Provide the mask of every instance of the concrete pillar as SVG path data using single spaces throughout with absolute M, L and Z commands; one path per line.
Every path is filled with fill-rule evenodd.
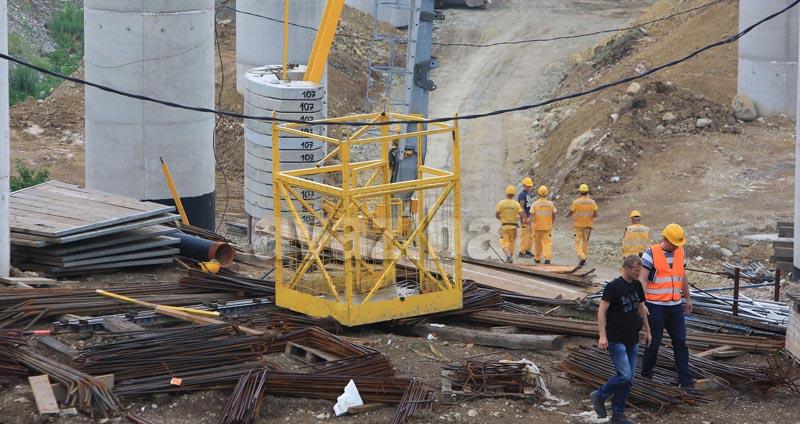
M 798 25 L 800 13 L 799 8 L 795 8 L 758 27 L 739 40 L 738 87 L 738 92 L 745 95 L 754 101 L 760 115 L 783 113 L 789 116 L 794 116 L 795 112 L 798 82 L 796 77 L 798 57 Z M 794 0 L 739 0 L 739 29 L 743 29 L 772 13 L 788 6 Z
M 172 199 L 161 170 L 160 157 L 168 163 L 191 224 L 210 229 L 214 229 L 215 193 L 215 169 L 213 147 L 214 115 L 173 108 L 127 98 L 86 87 L 86 183 L 88 187 L 141 199 L 170 204 Z M 214 108 L 214 0 L 85 0 L 85 75 L 88 80 L 126 91 L 188 105 Z
M 299 66 L 288 73 L 289 81 L 280 81 L 281 65 L 274 65 L 249 70 L 245 75 L 246 85 L 244 110 L 246 115 L 257 116 L 272 116 L 274 111 L 278 118 L 306 121 L 320 120 L 324 118 L 325 91 L 323 86 L 300 80 L 305 72 L 305 66 Z M 273 150 L 271 122 L 247 119 L 245 123 L 245 187 L 244 196 L 246 213 L 257 220 L 267 216 L 271 217 L 274 211 L 273 178 Z M 314 167 L 326 154 L 326 144 L 318 140 L 288 135 L 282 135 L 278 143 L 281 171 Z M 298 194 L 318 211 L 321 210 L 321 193 L 300 191 Z M 307 127 L 310 132 L 321 135 L 327 129 L 323 126 Z M 304 213 L 301 202 L 296 202 L 295 206 L 302 216 L 309 219 L 313 217 L 310 213 Z M 282 212 L 289 212 L 289 208 L 285 205 Z
M 3 59 L 0 63 L 0 276 L 8 276 L 10 264 L 9 202 L 10 179 L 9 181 L 10 161 L 9 134 L 9 95 L 8 62 Z M 6 55 L 8 51 L 7 20 L 7 0 L 0 0 L 0 51 Z
M 796 125 L 795 160 L 794 202 L 794 229 L 793 269 L 791 273 L 791 279 L 796 282 L 800 280 L 800 125 Z M 795 112 L 792 116 L 796 118 L 796 123 L 800 123 L 800 97 L 795 101 Z M 794 79 L 800 85 L 800 72 L 795 68 Z M 796 40 L 800 35 L 796 34 Z M 794 13 L 793 9 L 790 13 Z

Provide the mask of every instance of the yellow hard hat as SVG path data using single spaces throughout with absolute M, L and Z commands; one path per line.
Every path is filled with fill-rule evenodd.
M 212 261 L 202 262 L 200 264 L 200 269 L 208 273 L 215 274 L 219 272 L 220 268 L 220 264 L 219 262 L 215 260 L 210 260 Z
M 512 195 L 516 193 L 516 190 L 514 186 L 510 185 L 506 187 L 506 194 L 508 195 Z
M 641 218 L 641 214 L 638 210 L 634 210 L 630 213 L 629 217 L 632 218 Z
M 686 243 L 684 231 L 680 225 L 673 223 L 666 226 L 662 232 L 662 235 L 672 244 L 679 247 L 683 246 Z
M 533 181 L 532 178 L 528 177 L 525 177 L 522 181 L 523 186 L 530 187 L 534 186 L 533 185 Z
M 581 193 L 588 193 L 589 191 L 589 186 L 586 184 L 581 184 L 579 187 L 578 191 Z
M 546 196 L 548 193 L 548 188 L 545 186 L 543 185 L 539 187 L 537 191 L 540 196 Z

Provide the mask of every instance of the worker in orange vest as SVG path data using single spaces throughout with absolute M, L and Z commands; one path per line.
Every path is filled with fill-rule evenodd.
M 552 230 L 555 220 L 557 210 L 553 202 L 547 199 L 548 188 L 543 185 L 538 188 L 537 192 L 539 197 L 532 205 L 530 210 L 533 221 L 534 255 L 534 260 L 537 265 L 544 256 L 544 264 L 550 264 L 552 257 Z
M 589 197 L 589 188 L 587 184 L 581 184 L 578 189 L 579 197 L 572 202 L 567 216 L 574 216 L 573 227 L 576 252 L 579 259 L 579 266 L 585 265 L 588 252 L 588 245 L 593 223 L 593 219 L 597 217 L 598 206 L 594 200 Z
M 503 249 L 506 254 L 506 263 L 512 263 L 512 257 L 515 250 L 517 231 L 520 222 L 525 222 L 527 218 L 519 203 L 514 198 L 516 191 L 515 186 L 508 186 L 506 189 L 506 199 L 499 201 L 496 206 L 496 218 L 500 220 L 501 224 L 501 232 Z
M 675 360 L 679 386 L 692 389 L 693 383 L 689 368 L 689 353 L 686 344 L 685 314 L 692 313 L 692 302 L 685 272 L 686 258 L 683 247 L 686 242 L 684 230 L 677 224 L 669 224 L 662 232 L 663 239 L 660 244 L 655 244 L 644 251 L 642 258 L 643 268 L 640 276 L 649 313 L 648 318 L 652 336 L 652 343 L 646 348 L 643 359 L 641 375 L 646 378 L 652 378 L 664 329 L 666 329 L 670 337 Z
M 623 258 L 632 255 L 637 255 L 641 257 L 644 251 L 652 244 L 649 232 L 649 228 L 641 224 L 641 214 L 638 210 L 634 210 L 629 215 L 631 223 L 626 229 L 623 235 L 622 248 Z
M 528 258 L 533 257 L 531 250 L 533 243 L 531 227 L 531 217 L 530 210 L 533 200 L 532 190 L 533 184 L 533 180 L 529 177 L 525 177 L 522 181 L 523 190 L 519 194 L 517 200 L 522 208 L 526 215 L 526 220 L 521 223 L 521 238 L 519 252 L 519 258 Z

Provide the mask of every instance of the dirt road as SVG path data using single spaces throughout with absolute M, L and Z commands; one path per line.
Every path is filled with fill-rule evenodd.
M 460 47 L 439 47 L 434 50 L 441 67 L 433 72 L 433 78 L 439 88 L 431 94 L 430 117 L 486 111 L 516 105 L 537 102 L 550 96 L 568 67 L 571 55 L 597 43 L 599 36 L 570 40 L 484 48 Z M 633 20 L 655 0 L 495 0 L 488 9 L 449 9 L 445 11 L 446 19 L 435 32 L 436 41 L 451 42 L 483 43 L 581 33 L 620 26 Z M 494 202 L 501 198 L 505 186 L 520 181 L 525 165 L 529 165 L 533 153 L 514 148 L 529 138 L 532 110 L 462 123 L 463 222 L 465 230 L 474 219 L 493 217 Z M 451 166 L 447 162 L 448 152 L 431 145 L 427 160 L 433 166 Z

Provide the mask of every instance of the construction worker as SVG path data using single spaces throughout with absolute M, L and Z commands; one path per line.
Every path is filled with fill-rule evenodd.
M 592 228 L 593 219 L 597 217 L 597 213 L 598 207 L 595 201 L 589 197 L 589 188 L 587 184 L 581 184 L 578 189 L 579 197 L 572 202 L 567 216 L 574 216 L 573 227 L 575 242 L 576 252 L 579 259 L 579 266 L 585 265 L 588 251 L 588 244 Z
M 512 263 L 512 259 L 515 249 L 518 223 L 526 221 L 526 216 L 519 203 L 514 198 L 516 191 L 515 186 L 508 186 L 506 189 L 506 199 L 499 201 L 496 206 L 496 218 L 500 220 L 501 224 L 501 232 L 503 249 L 506 255 L 506 263 Z
M 526 215 L 526 220 L 521 223 L 521 237 L 519 253 L 519 257 L 522 258 L 526 257 L 528 258 L 533 257 L 531 250 L 533 244 L 531 226 L 531 214 L 530 210 L 533 200 L 532 190 L 533 184 L 533 180 L 529 177 L 525 177 L 522 181 L 523 190 L 519 194 L 517 199 L 519 203 Z
M 553 202 L 547 199 L 548 188 L 543 185 L 538 188 L 537 192 L 539 197 L 532 205 L 530 209 L 533 221 L 533 233 L 535 253 L 534 258 L 535 263 L 539 264 L 543 255 L 545 264 L 550 264 L 552 257 L 552 230 L 555 220 L 557 210 Z
M 603 350 L 607 350 L 615 369 L 616 374 L 597 390 L 589 393 L 593 408 L 599 418 L 607 418 L 605 400 L 613 396 L 611 423 L 630 423 L 625 414 L 625 404 L 633 384 L 637 359 L 640 330 L 644 327 L 645 346 L 652 338 L 647 319 L 647 310 L 645 304 L 645 295 L 638 279 L 641 275 L 642 261 L 636 254 L 624 258 L 622 275 L 605 285 L 598 311 L 598 328 L 599 332 L 598 347 Z
M 643 359 L 641 376 L 652 379 L 664 328 L 670 336 L 678 377 L 679 387 L 692 388 L 693 383 L 689 367 L 689 354 L 686 342 L 685 314 L 692 312 L 692 302 L 685 272 L 685 256 L 683 247 L 686 241 L 684 230 L 677 224 L 669 224 L 662 232 L 663 239 L 660 244 L 655 244 L 644 251 L 642 258 L 643 267 L 640 277 L 645 295 L 649 323 L 652 335 L 652 343 L 646 348 Z
M 637 255 L 641 257 L 644 251 L 652 244 L 649 233 L 649 228 L 641 224 L 641 213 L 637 210 L 633 210 L 629 216 L 632 223 L 628 226 L 627 226 L 623 236 L 622 248 L 623 258 L 625 258 L 630 255 Z

